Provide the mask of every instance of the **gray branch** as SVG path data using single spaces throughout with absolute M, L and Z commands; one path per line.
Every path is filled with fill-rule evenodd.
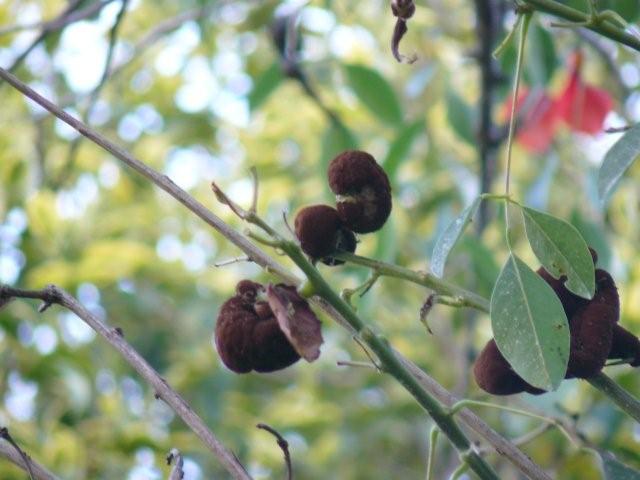
M 177 414 L 204 443 L 220 462 L 235 479 L 246 480 L 252 480 L 249 475 L 234 454 L 221 443 L 192 408 L 124 338 L 120 329 L 109 327 L 87 309 L 76 299 L 66 291 L 54 285 L 49 286 L 42 290 L 28 291 L 0 285 L 0 304 L 10 298 L 28 298 L 41 300 L 43 304 L 39 310 L 43 311 L 53 304 L 57 304 L 66 308 L 74 313 L 113 346 L 121 355 L 146 382 L 154 388 L 157 397 L 161 399 L 174 410 Z
M 26 472 L 28 472 L 28 468 L 22 456 L 15 448 L 14 446 L 5 441 L 0 441 L 0 456 L 24 470 Z M 31 458 L 29 458 L 29 463 L 35 480 L 60 480 L 59 478 L 50 472 Z
M 0 68 L 0 77 L 9 83 L 16 89 L 61 120 L 98 145 L 169 194 L 240 249 L 253 261 L 290 284 L 299 284 L 300 280 L 243 235 L 229 226 L 165 175 L 161 174 L 134 157 L 128 152 L 78 120 L 36 92 L 5 70 Z M 531 479 L 551 480 L 544 471 L 519 449 L 488 426 L 484 421 L 468 410 L 462 410 L 458 416 L 464 424 L 493 446 L 495 450 Z M 398 356 L 427 391 L 448 405 L 455 403 L 458 399 L 427 374 L 410 361 L 399 355 Z M 325 302 L 316 298 L 314 303 L 319 306 L 341 325 L 347 326 L 345 320 Z

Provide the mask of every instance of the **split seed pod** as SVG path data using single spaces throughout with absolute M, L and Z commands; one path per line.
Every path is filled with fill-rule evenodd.
M 344 226 L 337 210 L 329 206 L 323 205 L 312 205 L 304 208 L 297 213 L 294 225 L 296 235 L 300 242 L 302 250 L 313 259 L 319 259 L 327 265 L 337 265 L 345 263 L 330 257 L 331 254 L 341 251 L 353 253 L 355 251 L 357 242 L 354 233 Z
M 236 294 L 224 303 L 219 311 L 214 334 L 216 347 L 222 361 L 231 370 L 237 373 L 247 373 L 253 370 L 257 372 L 271 372 L 285 368 L 296 362 L 302 357 L 309 361 L 315 360 L 319 355 L 319 346 L 322 342 L 320 323 L 304 298 L 299 295 L 294 287 L 283 285 L 268 285 L 266 289 L 260 284 L 244 279 L 236 287 Z M 263 294 L 267 300 L 260 299 Z
M 390 182 L 385 172 L 370 154 L 363 151 L 350 150 L 340 154 L 331 161 L 328 170 L 328 179 L 331 190 L 336 194 L 338 212 L 346 227 L 357 233 L 369 233 L 379 230 L 384 224 L 389 216 L 392 206 Z

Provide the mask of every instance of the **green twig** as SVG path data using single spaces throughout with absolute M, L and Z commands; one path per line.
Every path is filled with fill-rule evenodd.
M 591 384 L 591 385 L 605 395 L 627 414 L 640 423 L 640 401 L 633 396 L 617 384 L 605 374 L 601 372 L 586 380 Z
M 640 52 L 640 39 L 614 24 L 607 19 L 599 22 L 593 22 L 590 14 L 575 9 L 553 0 L 522 0 L 524 4 L 539 11 L 551 14 L 555 16 L 576 24 L 586 24 L 585 27 L 605 37 L 609 38 Z
M 425 272 L 420 272 L 396 265 L 344 252 L 332 255 L 335 258 L 354 264 L 360 265 L 372 269 L 381 276 L 386 276 L 405 280 L 429 288 L 439 295 L 454 298 L 456 299 L 456 306 L 473 308 L 485 312 L 489 311 L 489 301 L 481 296 Z
M 424 389 L 398 358 L 386 339 L 376 334 L 368 327 L 347 302 L 343 299 L 331 287 L 294 242 L 284 240 L 280 242 L 280 247 L 303 272 L 314 286 L 317 294 L 334 307 L 352 327 L 360 337 L 377 356 L 382 365 L 383 369 L 401 383 L 404 387 L 430 415 L 441 430 L 449 439 L 474 472 L 482 479 L 498 479 L 497 475 L 485 460 L 471 449 L 471 445 L 465 434 L 450 415 L 443 405 Z
M 437 444 L 437 440 L 440 432 L 437 426 L 433 426 L 430 432 L 429 447 L 427 461 L 427 465 L 426 480 L 433 480 L 433 469 L 435 461 L 435 452 Z

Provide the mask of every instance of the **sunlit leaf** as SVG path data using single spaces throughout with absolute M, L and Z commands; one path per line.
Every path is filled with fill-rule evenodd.
M 587 244 L 573 225 L 558 218 L 536 210 L 525 207 L 522 210 L 528 239 L 532 249 L 545 269 L 557 278 L 563 275 L 567 277 L 566 287 L 575 294 L 587 298 L 592 298 L 595 291 L 595 275 L 593 262 Z
M 502 354 L 520 376 L 533 386 L 547 390 L 555 390 L 565 376 L 569 355 L 570 337 L 567 319 L 560 301 L 549 285 L 514 254 L 510 255 L 495 284 L 491 299 L 490 313 L 495 341 Z
M 403 119 L 402 109 L 396 94 L 390 84 L 377 71 L 365 66 L 352 64 L 345 66 L 348 80 L 356 95 L 365 106 L 381 120 L 387 123 L 395 125 L 401 124 Z
M 443 277 L 445 264 L 449 254 L 462 234 L 465 228 L 471 221 L 473 216 L 477 211 L 481 201 L 481 197 L 477 197 L 468 207 L 464 209 L 458 217 L 452 221 L 437 240 L 431 258 L 430 269 L 433 274 L 438 277 Z
M 637 158 L 640 157 L 640 124 L 633 127 L 624 134 L 610 149 L 605 156 L 602 164 L 598 173 L 598 192 L 602 202 L 606 203 L 609 198 L 616 188 L 620 180 L 626 171 Z

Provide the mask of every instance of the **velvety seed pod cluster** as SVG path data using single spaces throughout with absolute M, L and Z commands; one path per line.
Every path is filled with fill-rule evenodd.
M 371 155 L 365 152 L 349 150 L 341 153 L 330 162 L 327 175 L 330 188 L 336 195 L 337 209 L 323 204 L 305 207 L 298 212 L 295 221 L 295 232 L 305 253 L 315 260 L 319 260 L 328 265 L 337 265 L 343 263 L 331 257 L 331 253 L 342 251 L 353 253 L 356 247 L 356 239 L 354 233 L 370 233 L 378 230 L 383 226 L 390 214 L 392 206 L 390 183 L 386 174 Z
M 290 366 L 301 358 L 280 328 L 277 320 L 267 301 L 259 299 L 260 294 L 264 292 L 264 288 L 261 284 L 246 280 L 242 280 L 236 287 L 236 294 L 223 304 L 218 315 L 215 330 L 215 342 L 218 353 L 224 364 L 231 370 L 237 373 L 247 373 L 251 371 L 262 372 L 271 372 Z
M 570 335 L 570 355 L 565 378 L 589 378 L 601 371 L 608 359 L 624 359 L 633 367 L 640 366 L 640 340 L 617 323 L 620 315 L 619 297 L 615 283 L 609 273 L 602 269 L 595 269 L 596 292 L 591 300 L 577 296 L 565 287 L 566 277 L 555 278 L 542 267 L 537 272 L 552 288 L 560 300 L 569 321 Z M 524 392 L 536 394 L 545 392 L 526 383 L 512 368 L 500 352 L 492 338 L 481 352 L 474 366 L 474 375 L 478 386 L 487 392 L 496 395 L 508 395 Z M 595 265 L 597 261 L 597 253 L 590 248 Z

